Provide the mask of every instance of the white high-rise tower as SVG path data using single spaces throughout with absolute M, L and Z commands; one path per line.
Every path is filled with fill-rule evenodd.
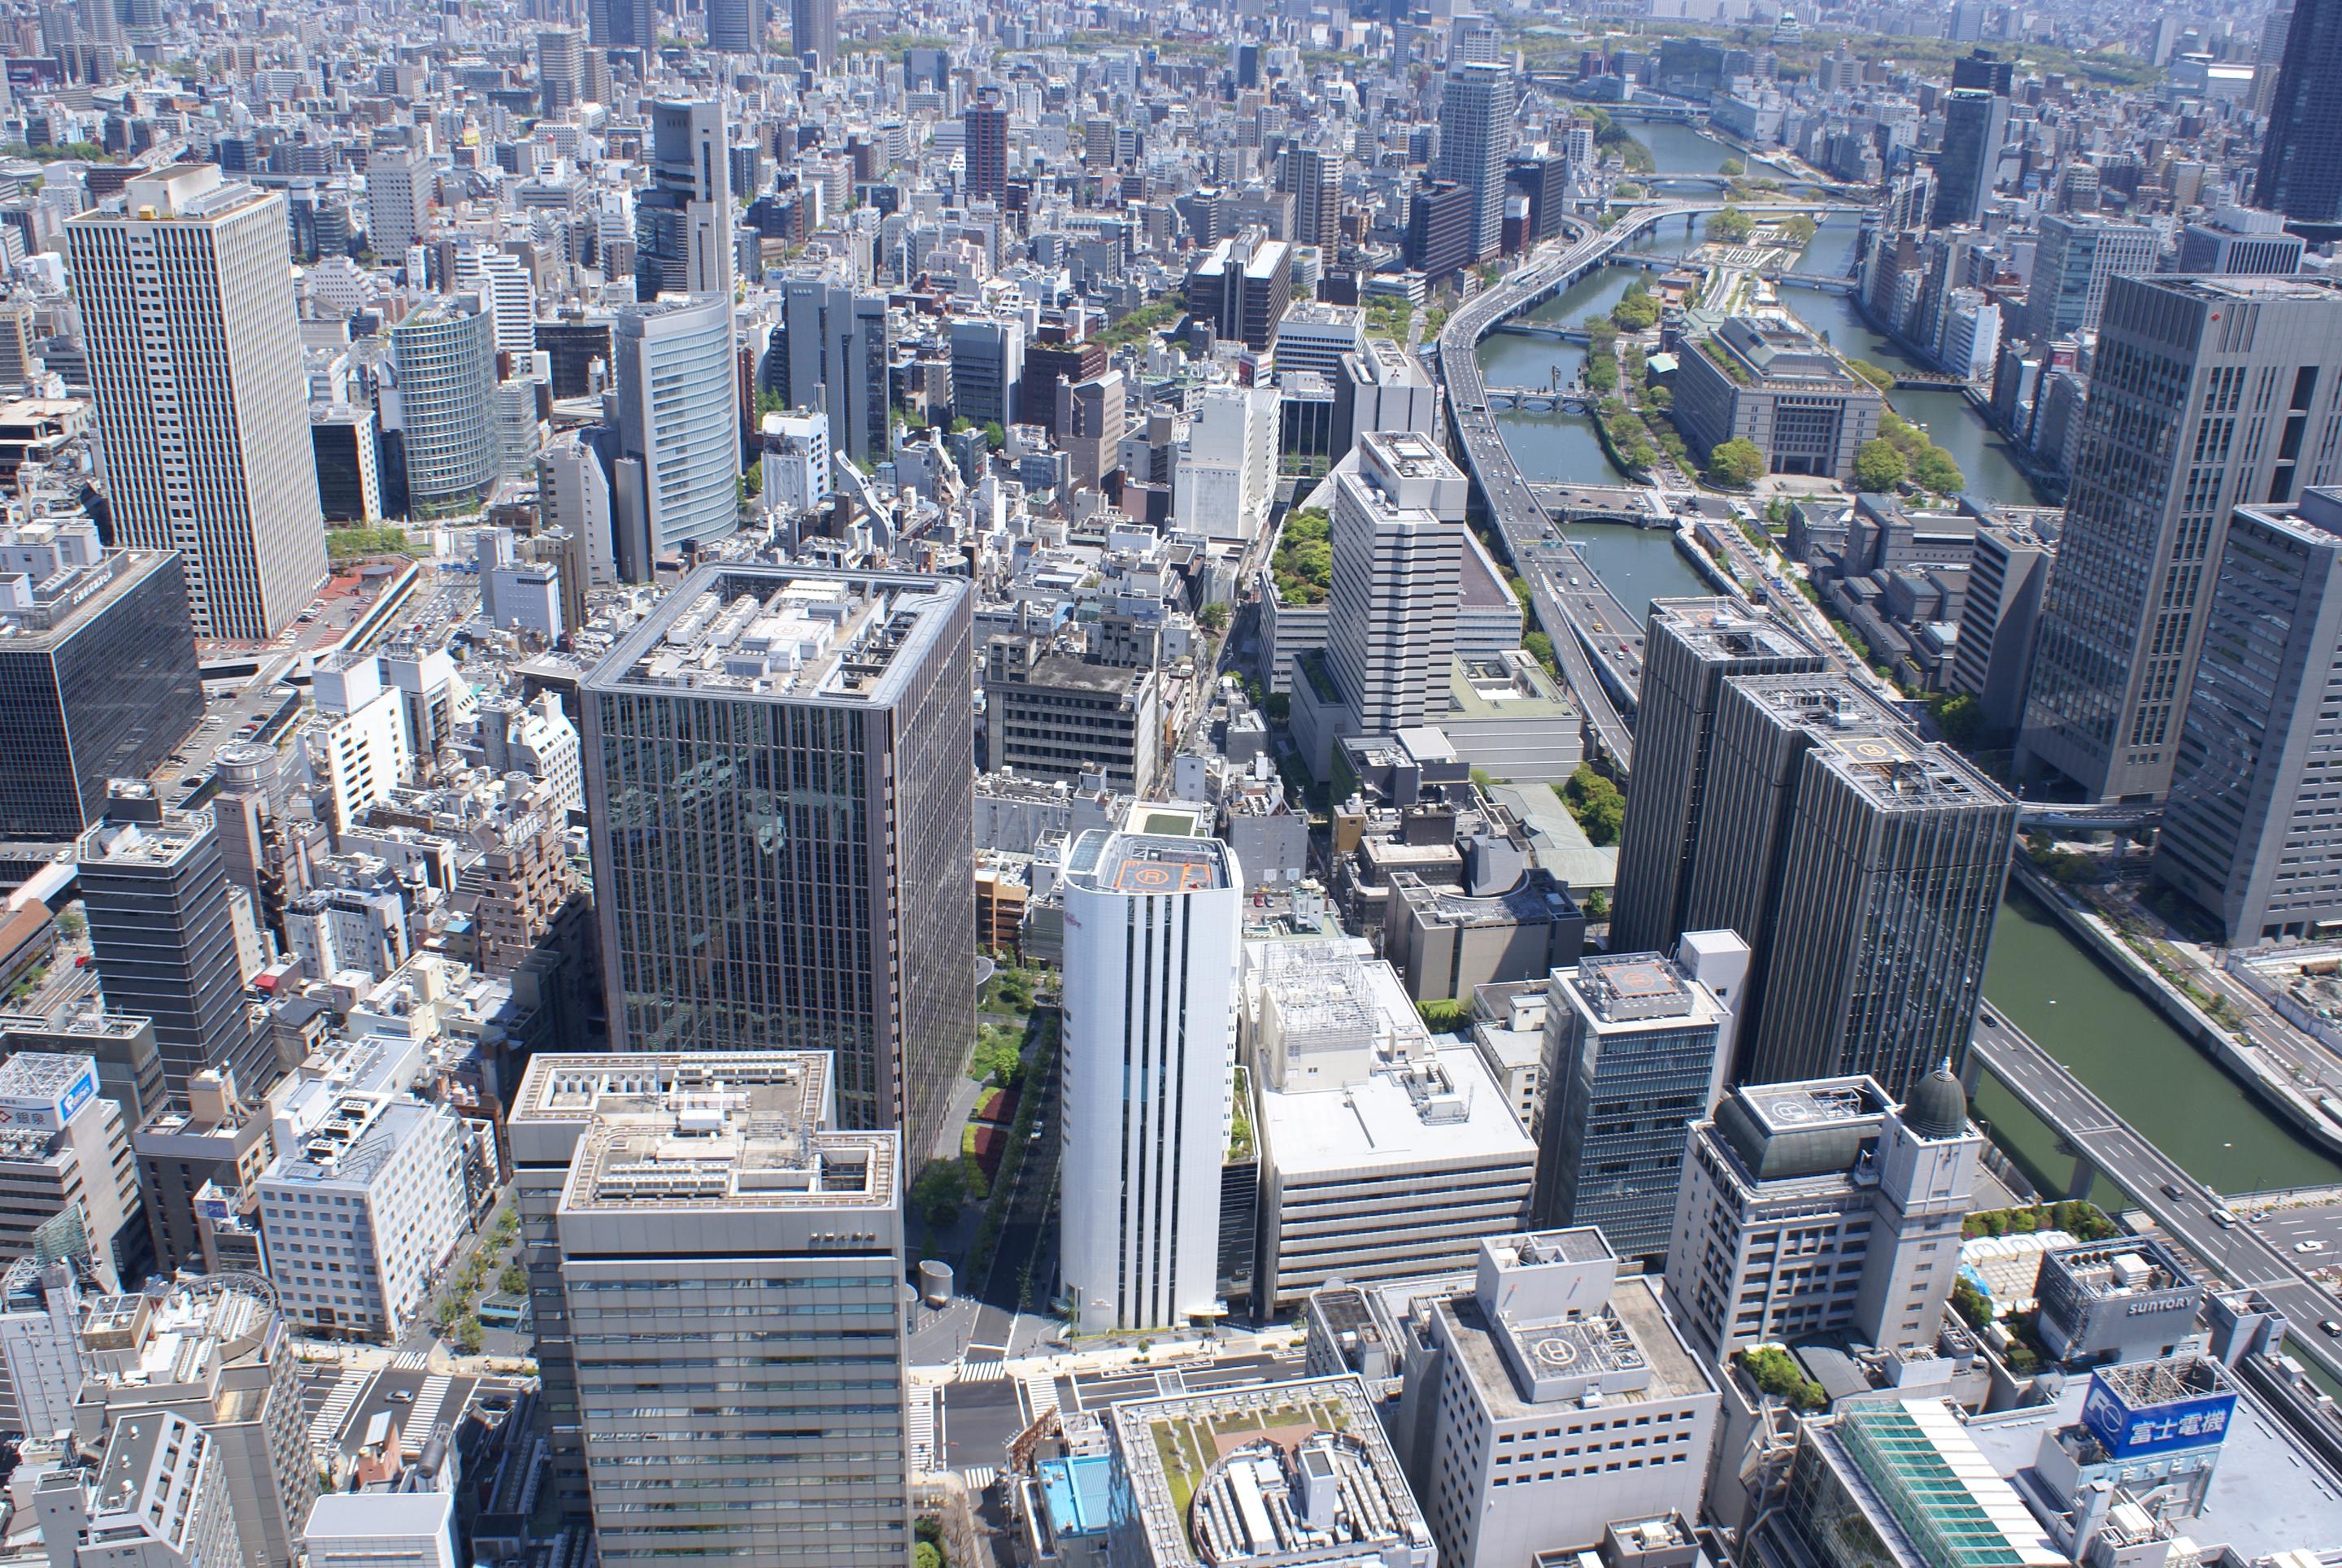
M 1173 1327 L 1216 1308 L 1220 1183 L 1233 1091 L 1233 1011 L 1242 917 L 1241 875 L 1230 849 L 1214 839 L 1090 831 L 1076 841 L 1066 870 L 1063 1047 L 1063 1279 L 1080 1332 Z
M 96 399 L 103 464 L 117 543 L 181 552 L 194 626 L 198 638 L 263 641 L 291 623 L 328 574 L 291 267 L 284 197 L 241 183 L 224 183 L 217 166 L 180 165 L 127 182 L 125 210 L 82 214 L 68 224 L 75 297 L 80 309 Z

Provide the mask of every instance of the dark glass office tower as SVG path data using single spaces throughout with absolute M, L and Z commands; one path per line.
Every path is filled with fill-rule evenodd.
M 1614 951 L 1667 951 L 1693 923 L 1687 918 L 1690 872 L 1700 848 L 1713 722 L 1724 679 L 1728 676 L 1824 669 L 1822 658 L 1775 617 L 1727 599 L 1656 600 L 1651 606 L 1636 722 L 1636 769 L 1621 832 L 1616 906 L 1608 947 Z
M 967 585 L 956 579 L 726 564 L 701 568 L 616 646 L 585 684 L 587 799 L 613 1048 L 630 1050 L 833 1050 L 840 1120 L 853 1128 L 908 1127 L 908 1145 L 923 1160 L 974 1036 L 972 617 Z
M 197 723 L 205 710 L 180 558 L 175 553 L 110 551 L 90 564 L 26 588 L 23 606 L 0 605 L 0 625 L 11 629 L 0 641 L 0 838 L 61 840 L 76 837 L 104 811 L 108 779 L 145 777 Z
M 1957 88 L 1947 100 L 1945 137 L 1937 166 L 1937 192 L 1930 219 L 1935 226 L 1976 224 L 1991 192 L 2007 131 L 2009 99 L 1987 88 Z
M 211 814 L 166 811 L 146 785 L 119 785 L 106 801 L 105 819 L 83 837 L 79 848 L 78 880 L 105 1001 L 110 1011 L 151 1018 L 168 1093 L 184 1097 L 194 1075 L 209 1067 L 230 1067 L 238 1089 L 256 1101 L 279 1075 L 269 1034 L 252 1030 L 245 1009 L 225 865 Z
M 2287 31 L 2284 54 L 2269 110 L 2269 119 L 2256 193 L 2257 205 L 2281 212 L 2299 225 L 2342 226 L 2342 0 L 2297 0 Z

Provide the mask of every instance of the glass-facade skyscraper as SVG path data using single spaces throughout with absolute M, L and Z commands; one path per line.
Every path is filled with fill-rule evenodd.
M 587 800 L 613 1047 L 627 1050 L 826 1050 L 836 1052 L 839 1121 L 849 1128 L 907 1127 L 906 1148 L 923 1159 L 974 1036 L 972 613 L 968 586 L 959 579 L 727 563 L 700 568 L 617 643 L 585 683 Z
M 2296 0 L 2285 29 L 2284 52 L 2268 108 L 2269 120 L 2256 192 L 2256 204 L 2283 213 L 2297 223 L 2330 229 L 2342 223 L 2342 95 L 2334 89 L 2342 76 L 2342 0 Z
M 2307 488 L 2342 480 L 2342 286 L 2313 276 L 2160 276 L 2115 278 L 2108 289 L 2059 548 L 2046 595 L 2014 776 L 2025 780 L 2060 774 L 2089 799 L 2153 799 L 2167 790 L 2228 519 L 2237 506 L 2287 505 Z
M 0 612 L 14 634 L 0 639 L 0 836 L 30 839 L 72 839 L 104 813 L 109 779 L 145 777 L 201 720 L 205 709 L 180 557 L 174 553 L 108 552 L 75 581 L 71 594 L 59 603 Z

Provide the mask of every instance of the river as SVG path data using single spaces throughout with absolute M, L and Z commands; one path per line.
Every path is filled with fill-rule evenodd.
M 2291 1132 L 2021 892 L 2004 904 L 1987 977 L 1989 999 L 2191 1173 L 2225 1192 L 2342 1182 L 2342 1164 Z M 1664 531 L 1592 525 L 1570 530 L 1590 566 L 1632 613 L 1644 614 L 1651 598 L 1708 592 Z M 1976 493 L 2022 504 L 2032 499 L 2029 487 L 1973 411 L 1956 394 L 1897 392 L 1895 402 L 1954 454 Z M 1588 423 L 1579 416 L 1509 411 L 1497 417 L 1516 460 L 1532 478 L 1616 482 Z M 1543 385 L 1556 369 L 1565 383 L 1577 375 L 1584 351 L 1573 345 L 1496 334 L 1481 345 L 1480 362 L 1492 385 Z M 1993 1121 L 1997 1137 L 2049 1184 L 2061 1190 L 2071 1168 L 2044 1128 L 1988 1077 L 1977 1095 L 1978 1112 Z M 1841 297 L 1792 289 L 1792 307 L 1842 350 L 1889 367 L 1911 361 L 1864 326 Z M 1636 274 L 1613 267 L 1593 275 L 1536 313 L 1536 318 L 1570 323 L 1613 306 Z M 1798 269 L 1843 276 L 1859 227 L 1853 215 L 1832 215 L 1798 262 Z M 1637 126 L 1669 169 L 1708 156 L 1689 143 L 1713 147 L 1683 126 Z M 1670 250 L 1683 242 L 1679 232 L 1641 241 L 1638 249 Z

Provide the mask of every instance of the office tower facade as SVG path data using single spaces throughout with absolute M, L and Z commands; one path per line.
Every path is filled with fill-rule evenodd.
M 734 211 L 729 150 L 723 106 L 720 102 L 661 102 L 650 103 L 649 185 L 637 196 L 636 206 L 636 283 L 637 298 L 646 302 L 664 295 L 717 296 L 728 310 L 734 297 Z
M 1538 1227 L 1596 1226 L 1622 1258 L 1656 1258 L 1668 1245 L 1688 1126 L 1708 1112 L 1721 1090 L 1730 1053 L 1731 1013 L 1713 993 L 1663 953 L 1619 954 L 1583 957 L 1574 970 L 1556 969 L 1550 976 L 1546 1017 L 1545 1126 L 1538 1131 L 1538 1181 L 1531 1214 Z
M 2342 286 L 2309 277 L 2159 276 L 2117 279 L 2109 291 L 2055 567 L 2048 582 L 2026 714 L 2013 766 L 2021 779 L 2054 770 L 2092 799 L 2159 799 L 2168 789 L 2204 629 L 2204 608 L 2231 513 L 2241 505 L 2287 505 L 2306 488 L 2342 481 L 2342 439 L 2335 417 L 2342 392 Z
M 383 150 L 369 155 L 365 167 L 368 246 L 385 265 L 402 265 L 406 251 L 427 233 L 427 210 L 435 177 L 427 161 L 418 161 L 410 150 Z
M 1264 527 L 1273 501 L 1279 437 L 1279 397 L 1275 388 L 1226 387 L 1206 390 L 1195 409 L 1187 438 L 1175 455 L 1172 515 L 1184 530 L 1215 539 L 1250 540 Z
M 781 330 L 770 352 L 776 358 L 766 385 L 793 407 L 823 407 L 829 419 L 831 450 L 871 470 L 888 455 L 892 327 L 885 293 L 859 291 L 840 273 L 790 276 L 782 285 Z M 1050 416 L 1055 419 L 1055 387 L 1050 391 Z
M 1008 164 L 1008 110 L 998 101 L 989 99 L 970 106 L 963 113 L 963 154 L 965 165 L 965 188 L 968 201 L 1005 202 Z
M 535 36 L 541 113 L 547 118 L 561 119 L 575 113 L 585 101 L 585 35 L 574 27 L 558 26 L 539 28 Z
M 110 798 L 105 819 L 83 838 L 78 848 L 78 876 L 95 960 L 109 1009 L 152 1019 L 169 1093 L 185 1096 L 194 1077 L 206 1068 L 225 1067 L 250 1093 L 262 1093 L 275 1080 L 273 1046 L 247 1022 L 225 866 L 210 815 L 166 812 L 144 785 Z
M 1466 481 L 1429 440 L 1410 434 L 1377 433 L 1361 437 L 1357 470 L 1337 476 L 1329 543 L 1332 559 L 1326 656 L 1328 671 L 1362 734 L 1382 735 L 1425 724 L 1443 713 L 1460 597 L 1465 530 L 1459 519 Z
M 497 449 L 491 413 L 496 387 L 495 319 L 483 297 L 474 292 L 411 312 L 389 333 L 393 384 L 382 393 L 385 427 L 397 430 L 410 513 L 425 518 L 467 509 L 482 501 L 496 480 Z
M 912 1548 L 903 1292 L 903 1142 L 896 1131 L 837 1130 L 829 1057 L 824 1052 L 537 1055 L 509 1120 L 538 1346 L 565 1505 L 574 1511 L 581 1478 L 602 1552 L 621 1563 L 681 1558 L 738 1563 L 847 1562 L 908 1565 Z M 663 1428 L 637 1415 L 646 1402 L 691 1407 L 692 1418 Z
M 1293 241 L 1296 244 L 1331 248 L 1339 241 L 1342 157 L 1319 149 L 1295 146 L 1286 149 L 1278 164 L 1276 190 L 1294 197 Z
M 1842 1332 L 1860 1344 L 1893 1351 L 1935 1345 L 1957 1267 L 1962 1226 L 1974 1190 L 1984 1139 L 1966 1115 L 1966 1097 L 1957 1079 L 1941 1070 L 1924 1078 L 1900 1107 L 1872 1080 L 1857 1077 L 1742 1086 L 1692 1131 L 1666 1271 L 1666 1298 L 1695 1344 L 1718 1364 L 1752 1344 L 1802 1341 Z
M 705 13 L 709 50 L 722 54 L 761 55 L 767 24 L 765 0 L 712 0 Z
M 511 357 L 515 375 L 525 373 L 527 357 L 536 348 L 535 285 L 532 272 L 521 257 L 507 251 L 475 244 L 457 251 L 455 272 L 456 287 L 478 290 L 492 318 L 495 350 Z
M 2342 101 L 2332 89 L 2342 75 L 2342 6 L 2332 0 L 2297 0 L 2286 25 L 2282 63 L 2267 108 L 2268 121 L 2255 195 L 2257 205 L 2277 210 L 2298 224 L 2325 226 L 2342 221 Z
M 1173 1328 L 1211 1314 L 1216 1306 L 1222 1162 L 1227 1145 L 1234 1060 L 1233 1020 L 1242 916 L 1242 879 L 1231 849 L 1216 839 L 1091 830 L 1076 841 L 1066 864 L 1061 1121 L 1062 1281 L 1080 1332 Z
M 2176 270 L 2184 273 L 2207 274 L 2288 275 L 2300 272 L 2307 242 L 2301 236 L 2287 232 L 2281 215 L 2256 208 L 2223 207 L 2204 219 L 2188 223 L 2182 228 Z
M 0 568 L 28 578 L 11 605 L 0 599 L 0 717 L 11 743 L 0 751 L 0 833 L 15 839 L 74 839 L 103 813 L 109 779 L 148 775 L 195 726 L 205 713 L 181 558 L 145 550 L 104 550 L 93 525 L 78 523 L 0 531 Z
M 1868 1074 L 1899 1095 L 1966 1043 L 1977 1003 L 1989 940 L 2017 830 L 2015 799 L 1947 747 L 1922 740 L 1901 717 L 1843 675 L 1737 677 L 1725 683 L 1714 728 L 1701 849 L 1692 868 L 1688 921 L 1695 927 L 1748 934 L 1755 958 L 1740 1009 L 1736 1079 L 1757 1081 Z
M 586 8 L 588 43 L 596 50 L 646 50 L 655 48 L 657 43 L 656 15 L 654 0 L 587 0 Z
M 655 556 L 670 553 L 686 541 L 707 544 L 737 529 L 740 423 L 730 297 L 702 296 L 626 308 L 618 315 L 614 348 L 620 454 L 633 465 L 622 467 L 621 493 L 613 498 L 620 517 L 638 517 Z
M 310 1332 L 396 1342 L 419 1319 L 438 1273 L 453 1255 L 469 1221 L 463 1124 L 452 1107 L 374 1092 L 346 1094 L 316 1126 L 305 1147 L 280 1151 L 255 1182 L 271 1278 L 278 1286 L 285 1313 Z M 327 1240 L 357 1243 L 323 1258 L 297 1237 L 318 1221 L 348 1228 L 325 1233 Z
M 972 828 L 971 609 L 966 584 L 955 579 L 736 565 L 703 567 L 617 644 L 585 683 L 586 787 L 608 1014 L 614 1041 L 624 1049 L 679 1050 L 816 1047 L 834 1050 L 840 1121 L 853 1127 L 908 1127 L 908 1147 L 927 1150 L 972 1038 Z
M 1714 1379 L 1686 1342 L 1671 1296 L 1664 1301 L 1649 1277 L 1619 1273 L 1619 1259 L 1595 1228 L 1520 1232 L 1484 1241 L 1467 1280 L 1406 1282 L 1380 1288 L 1376 1323 L 1389 1325 L 1406 1367 L 1396 1412 L 1386 1418 L 1409 1480 L 1421 1498 L 1441 1563 L 1505 1564 L 1569 1561 L 1601 1542 L 1613 1521 L 1698 1514 L 1721 1398 Z
M 155 171 L 125 186 L 127 211 L 83 213 L 67 223 L 74 286 L 96 395 L 99 443 L 116 541 L 135 548 L 179 551 L 197 638 L 263 641 L 290 624 L 327 575 L 282 196 L 223 181 L 215 166 L 181 166 Z
M 2041 608 L 2055 553 L 2055 544 L 2028 523 L 1989 523 L 1977 529 L 1949 685 L 1951 690 L 1977 699 L 1986 734 L 1997 740 L 2014 735 L 2022 719 Z
M 2308 935 L 2342 915 L 2342 852 L 2334 846 L 2324 800 L 2324 780 L 2342 757 L 2326 717 L 2342 678 L 2342 491 L 2312 488 L 2296 509 L 2242 508 L 2232 517 L 2207 613 L 2204 644 L 2185 714 L 2174 777 L 2154 862 L 2154 875 L 2214 916 L 2234 946 Z
M 1620 840 L 1616 897 L 1608 947 L 1623 952 L 1667 950 L 1694 922 L 1690 917 L 1691 870 L 1700 853 L 1710 778 L 1709 757 L 1725 679 L 1734 675 L 1821 671 L 1823 659 L 1771 613 L 1724 599 L 1671 599 L 1651 604 L 1637 708 L 1635 787 L 1628 796 Z
M 609 483 L 596 453 L 574 432 L 550 442 L 538 458 L 540 503 L 547 528 L 565 533 L 577 543 L 585 566 L 585 587 L 610 587 L 619 581 Z
M 1937 181 L 1931 221 L 1936 227 L 1977 224 L 1993 187 L 2006 135 L 2010 101 L 2005 95 L 1985 88 L 1955 88 L 1946 100 L 1944 143 L 1937 165 Z
M 1056 433 L 1057 388 L 1061 382 L 1090 380 L 1105 373 L 1107 358 L 1106 348 L 1092 340 L 1075 343 L 1039 341 L 1027 343 L 1018 413 L 1021 421 L 1040 426 L 1054 437 Z
M 1952 62 L 1951 85 L 1955 89 L 1979 89 L 2007 96 L 2013 92 L 2015 61 L 1999 58 L 1994 52 L 1979 48 Z
M 1489 62 L 1450 62 L 1444 75 L 1439 111 L 1439 145 L 1436 176 L 1474 192 L 1473 259 L 1482 259 L 1496 254 L 1501 243 L 1506 166 L 1515 145 L 1518 89 L 1507 66 Z
M 1020 395 L 1025 366 L 1025 334 L 1021 317 L 955 317 L 949 328 L 954 414 L 976 423 L 1013 424 L 1020 418 Z
M 2108 290 L 2115 278 L 2153 273 L 2157 262 L 2161 240 L 2153 229 L 2141 225 L 2114 222 L 2092 214 L 2049 215 L 2041 218 L 2035 264 L 2027 297 L 2024 336 L 2041 347 L 2075 334 L 2098 330 Z
M 1216 242 L 1188 270 L 1186 298 L 1190 314 L 1211 324 L 1216 338 L 1242 342 L 1255 350 L 1267 351 L 1291 302 L 1290 246 L 1256 226 Z
M 1096 488 L 1116 465 L 1126 424 L 1126 377 L 1118 368 L 1086 381 L 1057 383 L 1056 441 L 1068 457 L 1076 488 Z
M 815 57 L 817 69 L 826 72 L 836 66 L 839 56 L 839 34 L 837 17 L 837 0 L 790 0 L 790 52 L 795 58 Z
M 82 1568 L 120 1563 L 182 1568 L 241 1560 L 241 1543 L 219 1447 L 199 1426 L 167 1410 L 158 1410 L 142 1422 L 118 1424 L 94 1465 L 64 1464 L 40 1476 L 35 1494 L 35 1511 L 49 1563 Z

